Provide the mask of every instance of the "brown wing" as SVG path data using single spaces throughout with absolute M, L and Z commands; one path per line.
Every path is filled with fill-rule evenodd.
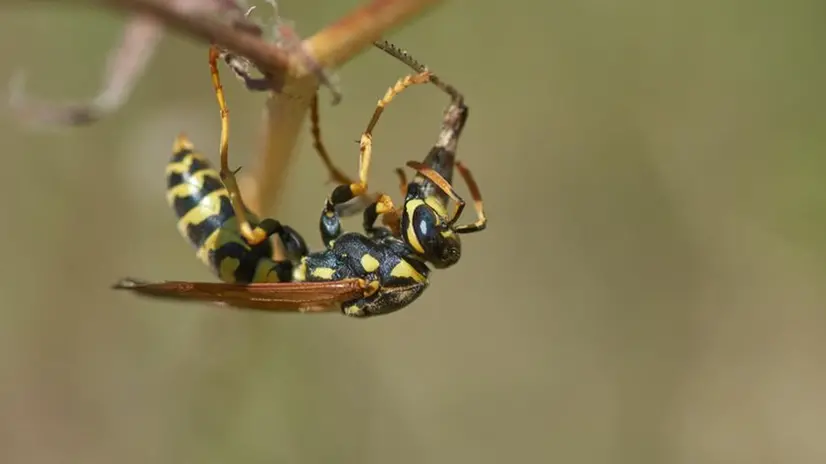
M 309 282 L 234 284 L 203 282 L 187 282 L 177 281 L 149 282 L 126 278 L 115 284 L 112 288 L 129 290 L 145 295 L 159 298 L 211 302 L 228 305 L 236 308 L 278 312 L 328 312 L 338 310 L 340 303 L 364 296 L 365 283 L 359 279 L 351 279 L 328 282 Z

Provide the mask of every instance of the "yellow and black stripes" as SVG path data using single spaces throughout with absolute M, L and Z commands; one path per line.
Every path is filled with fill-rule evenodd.
M 271 259 L 273 252 L 272 243 L 268 240 L 251 247 L 238 233 L 238 223 L 228 193 L 218 173 L 203 155 L 197 152 L 185 136 L 181 135 L 175 141 L 172 158 L 166 168 L 167 180 L 167 199 L 177 218 L 179 232 L 196 248 L 198 258 L 215 272 L 221 280 L 231 283 L 270 282 L 291 280 L 292 266 L 290 262 L 276 262 Z M 257 218 L 248 212 L 249 219 L 257 223 Z

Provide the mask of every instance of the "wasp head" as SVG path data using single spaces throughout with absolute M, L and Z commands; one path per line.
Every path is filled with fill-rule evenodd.
M 461 256 L 461 241 L 453 226 L 455 220 L 449 219 L 445 207 L 439 199 L 434 196 L 420 197 L 417 184 L 411 183 L 405 203 L 404 213 L 402 217 L 402 238 L 417 254 L 436 268 L 442 269 L 456 264 Z
M 449 216 L 442 197 L 415 180 L 408 185 L 402 217 L 400 234 L 405 243 L 424 260 L 431 263 L 435 268 L 445 268 L 456 264 L 461 256 L 461 242 L 459 235 L 485 230 L 487 221 L 483 209 L 481 195 L 477 186 L 470 173 L 461 163 L 457 162 L 456 167 L 469 186 L 477 212 L 478 218 L 474 224 L 455 225 L 465 208 L 465 202 L 442 176 L 422 163 L 411 161 L 406 164 L 417 170 L 419 174 L 456 203 L 455 212 Z

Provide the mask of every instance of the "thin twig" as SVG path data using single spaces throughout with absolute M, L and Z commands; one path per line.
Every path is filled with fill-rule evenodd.
M 167 25 L 170 29 L 190 35 L 210 43 L 215 43 L 239 55 L 246 57 L 262 69 L 275 74 L 291 72 L 298 76 L 308 73 L 297 63 L 292 66 L 290 56 L 283 50 L 248 31 L 241 30 L 214 16 L 203 14 L 198 10 L 194 10 L 168 0 L 96 0 L 106 5 L 154 17 Z
M 146 14 L 134 13 L 125 26 L 120 43 L 113 47 L 108 58 L 101 85 L 95 97 L 82 102 L 62 103 L 33 99 L 25 93 L 24 71 L 17 71 L 12 79 L 10 100 L 11 107 L 23 122 L 42 127 L 67 127 L 91 124 L 117 111 L 127 102 L 134 87 L 145 70 L 165 32 L 165 25 L 156 18 Z M 172 6 L 192 14 L 212 15 L 218 17 L 235 28 L 259 36 L 263 34 L 261 27 L 249 20 L 246 14 L 248 9 L 243 0 L 168 0 Z
M 206 15 L 192 15 L 190 11 L 176 6 L 167 0 L 98 0 L 102 3 L 155 17 L 174 29 L 220 45 L 249 59 L 262 69 L 273 74 L 287 72 L 294 77 L 300 78 L 313 73 L 313 69 L 307 69 L 299 58 L 291 56 L 283 50 L 251 34 L 245 33 Z M 443 0 L 373 0 L 317 33 L 306 41 L 308 52 L 315 61 L 328 68 L 335 69 L 356 56 L 389 31 L 411 20 L 429 7 L 434 6 Z
M 422 14 L 424 10 L 441 2 L 443 0 L 375 0 L 358 8 L 354 11 L 341 19 L 323 29 L 305 41 L 309 52 L 322 66 L 332 69 L 336 69 L 372 45 L 373 42 L 380 39 L 389 31 L 411 21 L 418 15 Z
M 110 54 L 98 94 L 89 101 L 69 103 L 61 103 L 42 101 L 30 97 L 25 90 L 25 73 L 19 70 L 12 79 L 10 101 L 11 107 L 23 121 L 34 125 L 61 126 L 76 126 L 94 123 L 118 110 L 128 99 L 134 86 L 142 75 L 159 42 L 163 35 L 163 26 L 153 18 L 141 15 L 137 15 L 126 25 L 121 42 Z
M 273 44 L 267 42 L 251 31 L 236 27 L 227 21 L 222 21 L 219 15 L 204 14 L 204 8 L 197 1 L 187 2 L 179 2 L 171 0 L 93 0 L 27 0 L 28 4 L 34 1 L 46 1 L 54 3 L 78 5 L 94 3 L 118 10 L 154 17 L 171 29 L 191 36 L 207 43 L 215 43 L 242 56 L 246 57 L 263 68 L 274 73 L 290 71 L 300 75 L 307 74 L 306 70 L 301 69 L 299 62 L 296 68 L 292 68 L 291 61 L 287 53 Z M 22 3 L 22 0 L 12 0 L 3 5 L 7 6 Z

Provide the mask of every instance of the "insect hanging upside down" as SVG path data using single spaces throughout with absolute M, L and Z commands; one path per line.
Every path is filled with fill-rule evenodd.
M 428 286 L 429 264 L 440 269 L 452 266 L 460 259 L 462 246 L 458 235 L 484 230 L 486 223 L 480 192 L 469 171 L 454 159 L 457 142 L 465 123 L 468 111 L 460 94 L 442 82 L 405 53 L 388 44 L 375 44 L 419 72 L 399 80 L 380 101 L 360 141 L 359 175 L 357 181 L 351 180 L 332 164 L 320 139 L 317 101 L 313 101 L 312 122 L 316 149 L 338 185 L 325 201 L 318 226 L 326 249 L 310 253 L 303 238 L 294 229 L 273 219 L 259 220 L 244 204 L 233 172 L 228 165 L 228 113 L 217 68 L 219 53 L 214 47 L 210 51 L 210 69 L 221 114 L 220 171 L 214 170 L 183 134 L 175 141 L 172 158 L 166 168 L 168 184 L 167 199 L 178 218 L 178 230 L 196 247 L 198 258 L 215 272 L 224 283 L 167 281 L 149 282 L 129 278 L 121 280 L 113 287 L 159 298 L 213 302 L 238 308 L 283 312 L 320 312 L 339 311 L 346 315 L 361 318 L 391 313 L 407 306 L 417 299 Z M 432 82 L 452 96 L 438 141 L 423 162 L 407 162 L 417 173 L 409 184 L 399 169 L 404 203 L 397 209 L 388 195 L 380 194 L 363 212 L 363 233 L 343 232 L 338 208 L 354 199 L 368 194 L 368 174 L 372 153 L 372 132 L 384 108 L 394 96 L 411 85 Z M 455 225 L 465 205 L 450 184 L 454 165 L 468 184 L 478 217 L 474 224 Z M 274 260 L 271 238 L 274 234 L 282 241 L 285 251 L 285 260 Z M 452 215 L 447 213 L 448 199 L 457 205 Z M 381 214 L 385 227 L 375 225 Z

